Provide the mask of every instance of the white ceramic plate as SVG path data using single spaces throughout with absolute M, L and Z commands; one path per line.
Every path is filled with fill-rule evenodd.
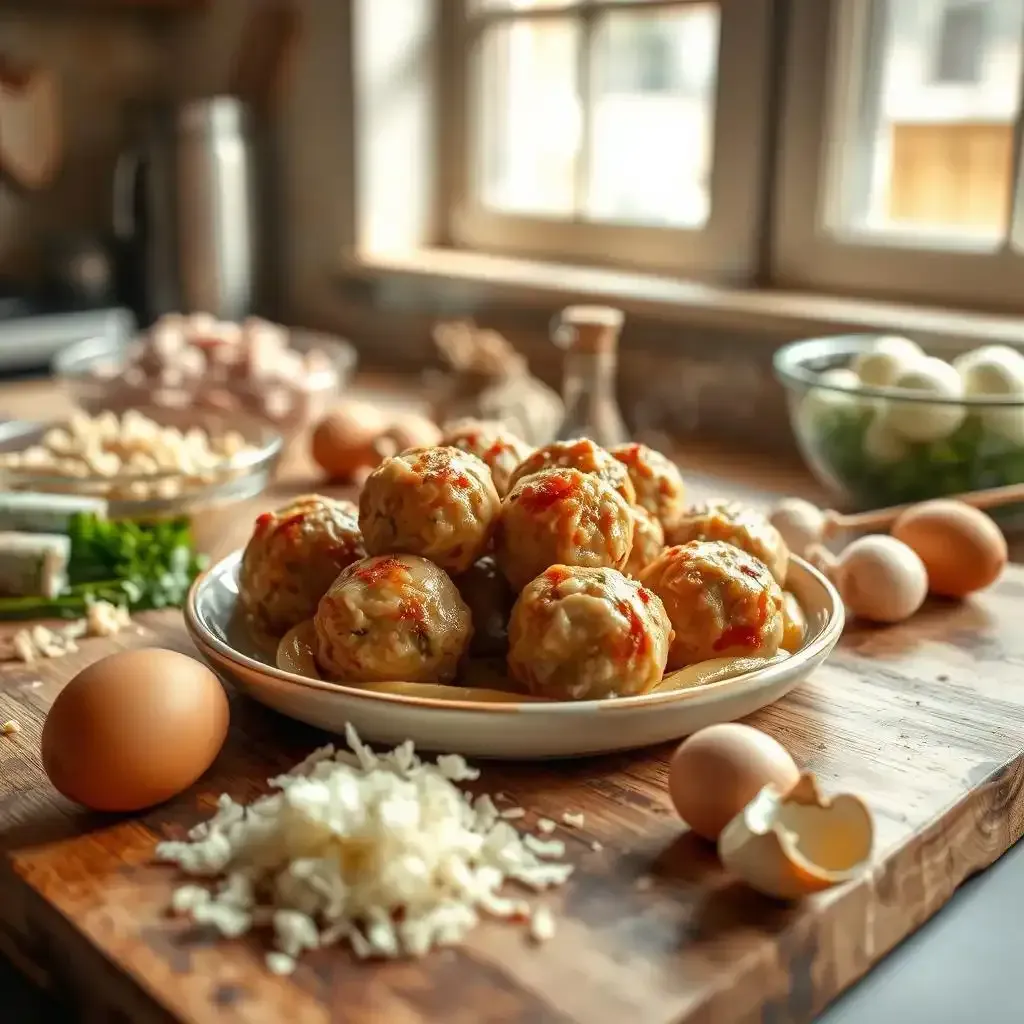
M 338 734 L 350 721 L 364 739 L 394 745 L 410 738 L 421 749 L 485 758 L 538 759 L 581 756 L 642 747 L 684 737 L 707 725 L 740 719 L 781 698 L 826 659 L 841 635 L 845 617 L 838 593 L 822 575 L 801 559 L 793 557 L 787 587 L 796 594 L 807 615 L 808 631 L 804 646 L 788 659 L 742 675 L 695 688 L 601 701 L 484 704 L 363 691 L 277 669 L 274 651 L 263 647 L 249 635 L 237 611 L 240 550 L 220 561 L 194 583 L 185 610 L 186 625 L 199 650 L 215 670 L 232 680 L 249 696 L 283 714 Z

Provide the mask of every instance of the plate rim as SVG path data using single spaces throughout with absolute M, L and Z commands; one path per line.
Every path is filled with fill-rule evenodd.
M 767 687 L 795 670 L 794 660 L 799 658 L 801 664 L 812 666 L 823 660 L 839 641 L 845 624 L 845 609 L 837 589 L 819 570 L 799 556 L 791 555 L 789 559 L 823 591 L 827 599 L 827 621 L 817 636 L 791 658 L 714 683 L 672 691 L 586 701 L 511 702 L 493 704 L 368 691 L 325 680 L 315 680 L 251 658 L 210 632 L 202 621 L 198 608 L 199 595 L 214 573 L 230 571 L 241 559 L 244 549 L 239 548 L 212 564 L 192 582 L 184 609 L 185 625 L 195 643 L 238 667 L 268 678 L 277 683 L 314 690 L 324 694 L 383 705 L 397 705 L 412 709 L 470 713 L 484 715 L 532 714 L 553 715 L 637 711 L 677 704 L 705 703 L 719 696 L 743 693 L 752 685 Z

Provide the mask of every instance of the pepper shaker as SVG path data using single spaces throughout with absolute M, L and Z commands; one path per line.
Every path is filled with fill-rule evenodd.
M 565 414 L 558 436 L 559 441 L 585 437 L 604 447 L 609 447 L 629 441 L 629 435 L 621 414 L 616 397 L 618 343 L 624 320 L 623 312 L 610 306 L 567 306 L 555 319 L 552 326 L 552 341 L 565 351 L 563 370 L 563 395 Z

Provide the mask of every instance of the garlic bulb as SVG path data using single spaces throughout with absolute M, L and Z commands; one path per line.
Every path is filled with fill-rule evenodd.
M 813 546 L 821 543 L 826 534 L 827 522 L 821 509 L 809 502 L 798 498 L 786 498 L 779 502 L 769 514 L 769 521 L 778 530 L 790 552 L 802 557 L 806 557 L 806 552 Z

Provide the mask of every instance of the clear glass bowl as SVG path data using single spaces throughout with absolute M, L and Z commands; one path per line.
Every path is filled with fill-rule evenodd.
M 816 477 L 832 490 L 843 507 L 854 509 L 878 508 L 1024 481 L 1024 401 L 1014 397 L 942 399 L 895 389 L 862 385 L 852 388 L 820 378 L 826 371 L 845 368 L 877 340 L 878 335 L 844 335 L 794 342 L 779 349 L 774 356 L 775 374 L 786 390 L 791 422 L 801 451 Z M 921 416 L 941 415 L 957 425 L 941 438 L 926 442 L 910 442 L 889 428 L 887 418 L 895 406 L 917 410 Z M 963 345 L 935 342 L 922 345 L 927 354 L 950 360 L 966 351 Z
M 53 360 L 52 370 L 74 402 L 85 411 L 95 415 L 105 410 L 120 412 L 128 408 L 178 407 L 184 409 L 206 408 L 223 416 L 242 416 L 266 422 L 288 442 L 295 438 L 320 417 L 333 405 L 349 381 L 357 362 L 356 350 L 343 340 L 316 332 L 292 329 L 289 333 L 289 347 L 304 354 L 315 350 L 327 357 L 324 368 L 312 374 L 304 387 L 292 390 L 294 401 L 290 410 L 280 416 L 261 411 L 256 382 L 243 375 L 218 383 L 216 391 L 230 395 L 229 406 L 219 406 L 205 400 L 195 389 L 205 384 L 202 378 L 191 384 L 186 380 L 155 391 L 150 383 L 134 386 L 126 375 L 130 365 L 130 353 L 138 341 L 125 345 L 106 338 L 89 339 L 63 349 Z M 175 400 L 170 403 L 162 399 L 158 390 Z
M 0 491 L 30 491 L 106 498 L 110 517 L 141 519 L 182 515 L 194 516 L 197 512 L 223 508 L 259 495 L 268 487 L 283 446 L 282 435 L 260 421 L 196 410 L 171 410 L 155 407 L 144 407 L 137 410 L 160 425 L 176 427 L 184 431 L 197 426 L 212 436 L 222 436 L 232 431 L 242 435 L 247 447 L 199 475 L 187 475 L 181 472 L 125 473 L 111 476 L 91 475 L 85 476 L 67 475 L 51 470 L 0 466 Z M 20 452 L 40 443 L 47 431 L 62 426 L 65 421 L 42 423 L 9 423 L 0 435 L 0 453 Z

